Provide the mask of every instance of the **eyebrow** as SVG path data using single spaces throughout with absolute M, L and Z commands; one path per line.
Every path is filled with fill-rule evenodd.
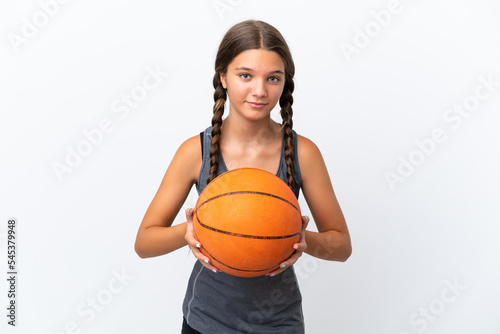
M 233 69 L 237 71 L 239 70 L 252 71 L 254 71 L 251 68 L 245 67 L 240 67 Z M 283 71 L 279 70 L 276 70 L 271 72 L 268 74 L 276 73 L 284 75 L 285 73 Z

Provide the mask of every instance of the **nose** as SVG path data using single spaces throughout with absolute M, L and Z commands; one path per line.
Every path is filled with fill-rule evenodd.
M 266 81 L 262 79 L 258 79 L 253 81 L 252 94 L 253 96 L 258 97 L 265 97 L 267 96 L 267 92 Z

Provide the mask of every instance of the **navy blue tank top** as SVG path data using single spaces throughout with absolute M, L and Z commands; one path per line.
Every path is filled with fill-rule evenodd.
M 183 304 L 183 314 L 190 327 L 204 334 L 232 334 L 236 333 L 275 334 L 304 334 L 304 323 L 302 311 L 302 299 L 293 265 L 274 277 L 264 276 L 248 278 L 232 276 L 222 272 L 214 273 L 203 266 L 200 261 L 196 261 L 191 274 Z M 209 156 L 211 136 L 211 126 L 202 133 L 202 152 L 203 160 L 196 188 L 199 194 L 203 191 L 209 174 L 210 164 Z M 296 186 L 294 192 L 298 199 L 301 183 L 301 177 L 297 152 L 297 136 L 294 130 L 295 159 L 294 164 Z M 286 169 L 286 162 L 284 156 L 284 141 L 282 140 L 281 158 L 276 176 L 287 182 Z M 218 175 L 228 170 L 220 153 Z

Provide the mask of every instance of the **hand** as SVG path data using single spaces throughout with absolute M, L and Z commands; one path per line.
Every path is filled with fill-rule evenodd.
M 310 220 L 308 216 L 302 216 L 302 227 L 301 236 L 299 242 L 294 244 L 293 247 L 295 250 L 291 256 L 291 257 L 286 260 L 280 264 L 280 268 L 265 275 L 267 276 L 273 276 L 282 272 L 295 263 L 298 259 L 307 248 L 307 244 L 305 238 L 305 232 L 308 224 Z
M 194 210 L 189 207 L 186 211 L 187 226 L 186 229 L 185 239 L 194 256 L 199 260 L 203 266 L 212 271 L 216 273 L 221 271 L 209 263 L 209 258 L 204 255 L 200 250 L 201 246 L 200 242 L 196 239 L 194 235 L 193 218 Z

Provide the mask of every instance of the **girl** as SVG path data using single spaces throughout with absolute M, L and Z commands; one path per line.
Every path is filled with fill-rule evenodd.
M 304 252 L 325 260 L 346 261 L 351 253 L 350 237 L 343 214 L 337 200 L 321 153 L 313 142 L 295 133 L 292 118 L 294 64 L 288 47 L 280 32 L 266 22 L 250 20 L 237 24 L 227 31 L 219 47 L 216 58 L 213 85 L 215 89 L 212 125 L 200 134 L 186 140 L 179 148 L 172 160 L 139 228 L 135 245 L 136 252 L 142 258 L 164 255 L 187 245 L 197 259 L 190 278 L 183 305 L 183 333 L 221 334 L 226 333 L 304 333 L 301 298 L 293 265 Z M 255 167 L 271 172 L 288 184 L 297 197 L 301 188 L 319 232 L 305 231 L 309 217 L 303 217 L 303 229 L 300 241 L 294 245 L 295 253 L 281 264 L 280 268 L 263 276 L 252 278 L 235 277 L 222 272 L 201 253 L 200 244 L 193 236 L 193 209 L 186 209 L 186 223 L 171 226 L 194 184 L 199 194 L 209 182 L 222 172 L 241 167 Z M 282 124 L 274 122 L 270 115 L 278 100 L 281 108 Z M 227 98 L 229 101 L 229 112 L 227 118 L 222 119 Z

